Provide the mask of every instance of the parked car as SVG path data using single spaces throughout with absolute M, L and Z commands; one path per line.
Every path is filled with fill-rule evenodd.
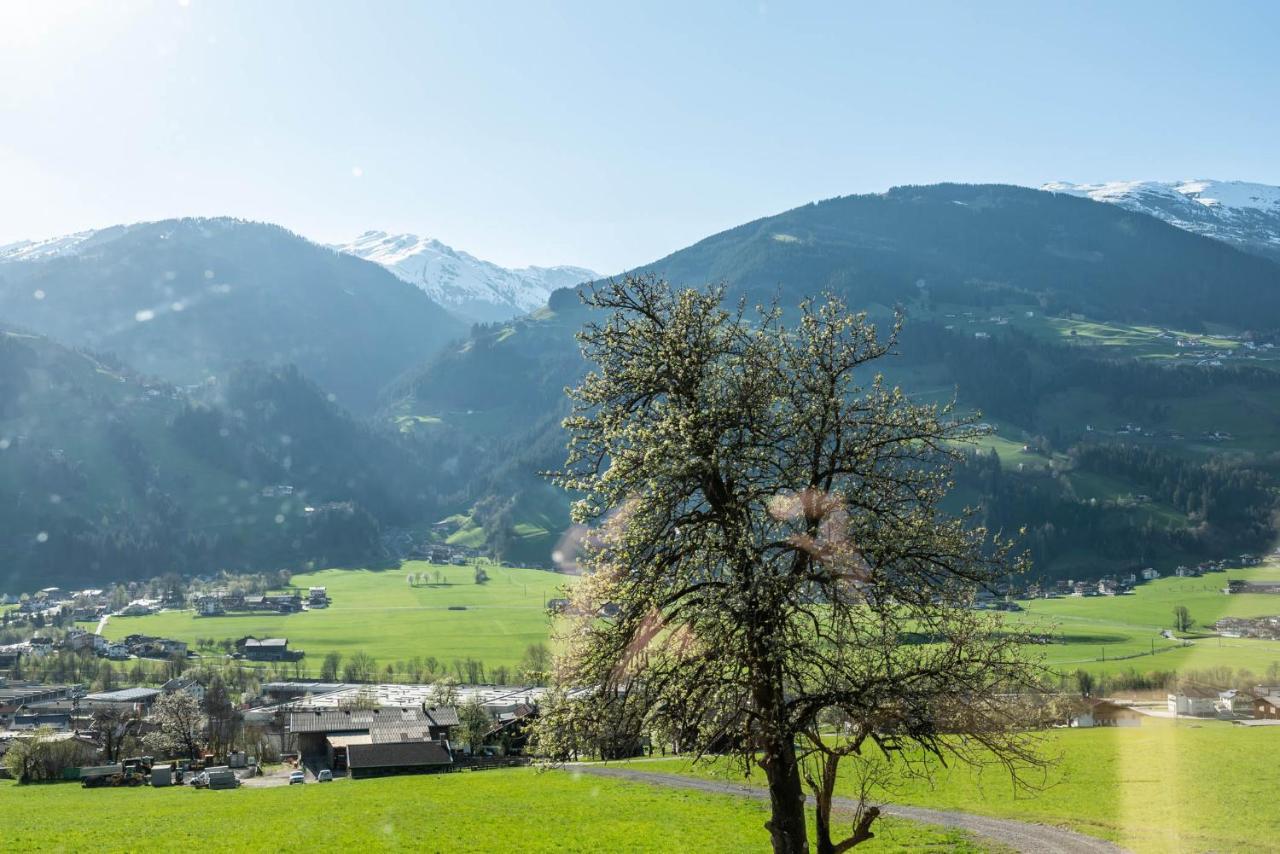
M 301 784 L 305 783 L 305 775 L 302 770 L 298 770 L 291 773 L 289 777 L 289 785 L 297 784 Z
M 333 779 L 332 771 L 328 769 L 321 769 L 317 775 L 317 782 L 331 782 Z

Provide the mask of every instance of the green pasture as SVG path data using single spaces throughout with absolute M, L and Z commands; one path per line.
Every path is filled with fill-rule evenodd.
M 514 770 L 404 777 L 225 791 L 202 791 L 189 788 L 85 789 L 73 784 L 17 786 L 0 780 L 5 850 L 38 852 L 211 851 L 374 851 L 667 852 L 672 851 L 741 852 L 767 849 L 767 804 L 733 796 L 677 790 L 555 771 Z M 899 821 L 885 822 L 881 836 L 860 850 L 875 852 L 934 850 L 973 852 L 982 850 L 961 833 Z
M 544 606 L 571 578 L 556 573 L 483 564 L 491 580 L 483 585 L 475 584 L 472 566 L 446 566 L 410 561 L 397 570 L 327 570 L 293 576 L 292 586 L 304 590 L 310 586 L 325 586 L 333 603 L 327 608 L 286 615 L 255 614 L 202 617 L 191 611 L 169 611 L 143 617 L 111 617 L 105 632 L 110 639 L 137 633 L 182 639 L 194 648 L 197 638 L 234 639 L 246 636 L 288 638 L 291 648 L 307 652 L 302 665 L 315 672 L 328 651 L 337 651 L 346 656 L 363 649 L 381 665 L 431 655 L 447 665 L 455 659 L 475 658 L 490 668 L 502 665 L 514 668 L 528 645 L 548 640 L 550 624 Z M 408 574 L 442 572 L 445 583 L 409 587 Z
M 1199 628 L 1210 632 L 1215 621 L 1225 616 L 1252 617 L 1280 614 L 1280 595 L 1254 594 L 1225 595 L 1221 591 L 1230 579 L 1267 580 L 1280 578 L 1280 566 L 1267 566 L 1209 574 L 1200 578 L 1165 578 L 1139 585 L 1132 595 L 1109 597 L 1068 597 L 1019 603 L 1026 609 L 1007 618 L 1019 625 L 1033 627 L 1059 641 L 1042 647 L 1047 665 L 1063 672 L 1081 668 L 1096 672 L 1207 669 L 1220 666 L 1249 670 L 1260 676 L 1275 662 L 1280 662 L 1280 641 L 1202 637 L 1169 640 L 1160 636 L 1161 629 L 1172 629 L 1174 608 L 1185 605 Z
M 992 764 L 978 769 L 960 765 L 938 770 L 931 779 L 908 777 L 897 760 L 891 783 L 876 794 L 883 801 L 976 813 L 1065 827 L 1116 842 L 1133 852 L 1212 852 L 1268 850 L 1280 836 L 1280 810 L 1275 809 L 1275 769 L 1280 763 L 1280 727 L 1246 728 L 1219 721 L 1177 721 L 1147 717 L 1138 728 L 1057 729 L 1039 735 L 1038 752 L 1052 764 L 1027 773 L 1035 791 L 1016 792 L 1007 773 Z M 716 761 L 691 766 L 685 759 L 635 763 L 636 769 L 738 779 L 739 773 Z M 758 771 L 748 782 L 764 785 Z

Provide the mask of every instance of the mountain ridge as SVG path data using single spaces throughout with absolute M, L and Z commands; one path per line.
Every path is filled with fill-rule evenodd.
M 464 325 L 422 292 L 375 264 L 322 247 L 280 226 L 228 218 L 187 218 L 119 226 L 66 239 L 11 245 L 0 258 L 0 318 L 72 346 L 114 353 L 134 368 L 179 385 L 197 384 L 227 371 L 242 360 L 278 365 L 292 363 L 354 410 L 371 411 L 383 386 L 465 331 Z
M 506 268 L 449 246 L 435 239 L 409 234 L 391 234 L 381 231 L 368 231 L 346 244 L 332 244 L 331 249 L 382 265 L 402 280 L 418 286 L 434 300 L 468 319 L 481 322 L 501 321 L 541 308 L 556 288 L 572 286 L 597 277 L 596 273 L 585 268 L 569 266 Z

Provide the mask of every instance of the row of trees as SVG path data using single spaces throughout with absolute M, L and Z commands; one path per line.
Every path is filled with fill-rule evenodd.
M 545 685 L 550 675 L 551 653 L 545 643 L 534 643 L 526 648 L 518 665 L 514 668 L 504 665 L 487 667 L 483 661 L 470 657 L 454 659 L 450 662 L 444 662 L 434 656 L 417 657 L 389 662 L 380 670 L 374 658 L 360 649 L 346 657 L 338 651 L 331 651 L 324 656 L 319 673 L 320 680 L 367 683 L 381 680 L 391 682 L 431 683 L 449 679 L 465 684 L 518 684 Z

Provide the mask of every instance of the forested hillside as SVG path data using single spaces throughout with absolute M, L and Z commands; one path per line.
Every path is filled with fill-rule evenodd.
M 820 290 L 834 290 L 885 324 L 896 306 L 907 318 L 896 356 L 885 373 L 913 396 L 942 401 L 956 397 L 963 410 L 980 412 L 993 431 L 961 469 L 952 507 L 975 506 L 980 520 L 1009 532 L 1027 528 L 1023 541 L 1043 574 L 1093 574 L 1146 562 L 1179 562 L 1267 548 L 1273 537 L 1280 446 L 1272 439 L 1280 421 L 1280 373 L 1264 348 L 1280 328 L 1280 266 L 1135 212 L 1078 198 L 1002 186 L 938 185 L 821 202 L 732 229 L 640 269 L 683 285 L 722 281 L 751 300 L 778 299 L 784 307 Z M 564 499 L 554 499 L 534 474 L 561 462 L 564 401 L 558 390 L 576 381 L 584 369 L 571 333 L 588 317 L 573 291 L 558 291 L 543 311 L 507 324 L 473 327 L 471 338 L 398 386 L 391 412 L 421 436 L 451 425 L 477 437 L 475 480 L 484 483 L 473 513 L 457 517 L 472 538 L 525 560 L 546 560 L 558 536 L 546 520 L 564 518 Z M 1144 458 L 1148 475 L 1115 461 Z
M 237 367 L 221 381 L 202 388 L 199 400 L 169 384 L 140 377 L 120 362 L 86 351 L 69 350 L 42 337 L 10 330 L 0 333 L 0 573 L 0 590 L 28 590 L 35 582 L 79 584 L 153 577 L 175 569 L 192 574 L 226 568 L 298 568 L 376 562 L 381 529 L 433 517 L 445 507 L 438 466 L 400 432 L 354 419 L 293 368 Z

